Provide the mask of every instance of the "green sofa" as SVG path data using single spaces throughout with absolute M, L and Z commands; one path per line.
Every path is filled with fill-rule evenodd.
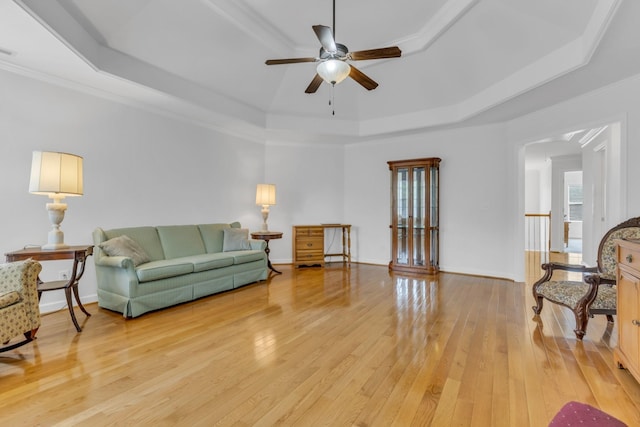
M 238 236 L 247 235 L 247 231 L 240 228 L 240 224 L 236 222 L 229 224 L 218 224 L 147 226 L 105 230 L 99 227 L 93 231 L 94 259 L 97 281 L 97 294 L 100 307 L 123 313 L 124 317 L 136 317 L 148 312 L 236 288 L 254 282 L 267 279 L 268 273 L 264 241 L 244 238 L 238 248 Z M 132 244 L 135 250 L 113 250 L 115 242 L 124 240 Z

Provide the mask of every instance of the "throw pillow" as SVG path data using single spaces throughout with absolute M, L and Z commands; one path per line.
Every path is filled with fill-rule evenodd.
M 236 228 L 227 228 L 223 230 L 224 234 L 223 245 L 223 252 L 244 250 L 251 249 L 251 247 L 248 238 L 248 229 Z
M 137 242 L 125 235 L 121 235 L 121 236 L 113 238 L 102 243 L 99 246 L 108 256 L 124 256 L 132 259 L 134 266 L 151 261 L 148 255 L 144 250 Z

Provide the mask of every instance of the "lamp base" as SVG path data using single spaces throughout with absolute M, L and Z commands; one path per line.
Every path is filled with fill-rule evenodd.
M 51 224 L 53 228 L 48 232 L 48 243 L 42 246 L 42 250 L 49 250 L 64 249 L 70 246 L 64 243 L 64 234 L 60 229 L 60 224 L 63 220 L 67 206 L 65 203 L 55 202 L 53 203 L 48 203 L 46 206 Z
M 263 219 L 263 223 L 261 227 L 261 231 L 263 232 L 267 232 L 268 230 L 267 220 L 269 215 L 269 205 L 263 205 L 261 212 L 262 214 Z

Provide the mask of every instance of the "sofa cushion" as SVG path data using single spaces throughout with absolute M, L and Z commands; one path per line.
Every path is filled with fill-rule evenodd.
M 172 259 L 168 260 L 158 260 L 143 264 L 136 268 L 136 273 L 140 282 L 140 283 L 192 273 L 194 270 L 194 266 L 192 262 L 184 259 Z
M 193 263 L 194 268 L 194 272 L 198 272 L 203 271 L 229 266 L 234 264 L 234 260 L 233 256 L 223 253 L 216 253 L 214 254 L 208 254 L 196 255 L 188 258 L 189 261 Z
M 150 261 L 150 257 L 138 243 L 126 235 L 120 235 L 122 236 L 115 237 L 99 244 L 99 246 L 108 256 L 124 256 L 132 259 L 134 266 L 136 266 Z
M 225 223 L 205 224 L 198 225 L 207 253 L 216 253 L 223 252 L 224 229 L 233 228 L 240 228 L 240 223 L 236 222 L 230 224 Z
M 231 228 L 223 230 L 224 235 L 223 246 L 223 252 L 238 251 L 243 250 L 247 250 L 251 249 L 248 238 L 248 229 L 236 228 Z
M 265 258 L 265 251 L 247 250 L 244 251 L 239 251 L 229 252 L 229 254 L 233 255 L 234 260 L 234 264 L 241 264 L 261 260 Z
M 184 257 L 206 253 L 205 247 L 198 228 L 196 225 L 175 225 L 173 226 L 158 226 L 157 229 L 165 256 L 165 259 L 171 259 Z
M 108 240 L 125 234 L 139 244 L 148 255 L 151 261 L 160 260 L 164 259 L 165 257 L 156 227 L 145 226 L 140 227 L 135 227 L 106 230 L 104 232 Z

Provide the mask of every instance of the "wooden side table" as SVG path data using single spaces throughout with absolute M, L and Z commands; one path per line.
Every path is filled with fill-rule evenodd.
M 43 282 L 38 278 L 38 298 L 45 291 L 64 289 L 68 307 L 72 320 L 78 332 L 82 331 L 77 321 L 73 308 L 71 296 L 72 290 L 79 307 L 86 316 L 91 316 L 83 306 L 79 298 L 78 285 L 79 281 L 83 275 L 85 270 L 86 259 L 93 254 L 93 245 L 79 245 L 61 249 L 49 250 L 44 250 L 40 248 L 28 248 L 7 253 L 5 255 L 7 262 L 13 262 L 31 258 L 37 261 L 45 261 L 73 259 L 73 265 L 69 280 L 62 280 Z
M 265 240 L 266 244 L 265 252 L 267 256 L 268 268 L 272 271 L 278 274 L 283 274 L 279 271 L 278 271 L 273 267 L 269 258 L 270 249 L 269 248 L 269 240 L 273 240 L 282 238 L 283 234 L 282 232 L 268 231 L 262 231 L 258 232 L 251 232 L 251 238 L 259 240 Z

